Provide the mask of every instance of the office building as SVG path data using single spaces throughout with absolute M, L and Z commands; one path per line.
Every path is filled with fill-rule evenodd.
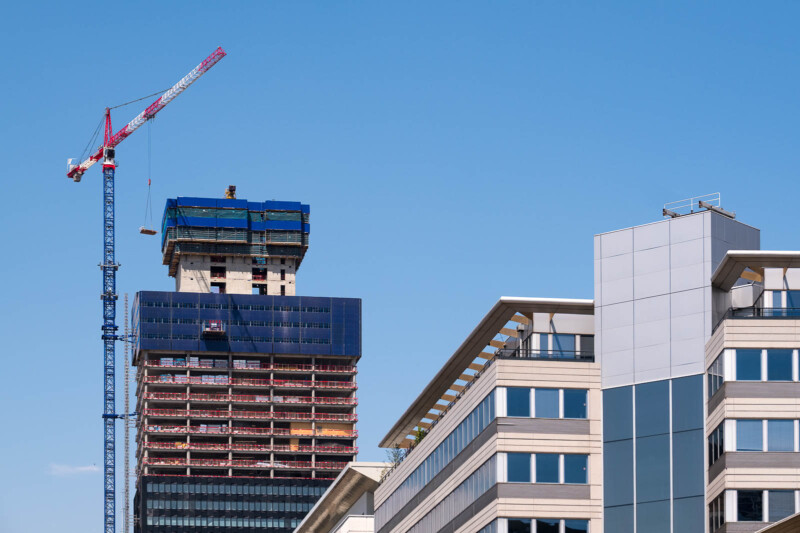
M 593 301 L 522 298 L 501 298 L 472 332 L 383 439 L 381 447 L 409 449 L 405 458 L 388 473 L 375 493 L 375 529 L 376 533 L 404 532 L 499 532 L 578 533 L 602 529 L 602 457 L 600 368 L 594 357 Z
M 396 423 L 380 445 L 410 449 L 404 460 L 388 474 L 375 494 L 377 532 L 552 532 L 582 531 L 620 533 L 753 533 L 800 512 L 800 360 L 800 252 L 761 251 L 759 230 L 741 222 L 719 206 L 719 195 L 664 208 L 665 220 L 594 236 L 594 300 L 501 299 Z M 586 392 L 586 410 L 577 417 L 567 403 Z M 586 476 L 576 476 L 575 466 L 585 466 Z
M 140 532 L 209 531 L 292 531 L 343 468 L 356 457 L 356 364 L 361 354 L 361 304 L 359 299 L 296 296 L 295 274 L 308 246 L 308 206 L 294 202 L 254 202 L 180 197 L 167 202 L 162 227 L 163 260 L 176 280 L 176 292 L 139 291 L 133 310 L 134 364 L 137 368 L 137 477 L 135 502 L 135 530 Z

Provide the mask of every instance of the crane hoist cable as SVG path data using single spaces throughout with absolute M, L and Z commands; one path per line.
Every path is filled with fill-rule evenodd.
M 156 235 L 156 230 L 154 229 L 152 209 L 151 186 L 151 180 L 152 174 L 151 167 L 152 157 L 151 153 L 152 126 L 154 119 L 148 121 L 147 131 L 148 129 L 147 146 L 147 196 L 145 209 L 144 222 L 138 231 L 144 235 Z

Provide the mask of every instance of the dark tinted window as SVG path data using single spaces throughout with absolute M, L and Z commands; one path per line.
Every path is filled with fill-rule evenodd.
M 568 455 L 564 455 L 564 483 L 583 484 L 587 484 L 587 462 L 588 456 L 582 455 L 566 454 Z
M 531 519 L 508 519 L 508 533 L 531 533 Z
M 768 490 L 769 514 L 769 521 L 773 522 L 781 520 L 795 513 L 794 491 L 786 490 Z
M 643 503 L 638 503 L 636 507 L 637 511 L 636 515 L 637 531 L 644 533 L 671 533 L 670 520 L 670 503 L 668 499 L 662 501 L 658 501 Z
M 669 435 L 654 436 L 636 439 L 636 469 L 637 501 L 643 502 L 668 499 L 670 495 Z M 647 528 L 641 531 L 649 531 Z
M 565 533 L 584 533 L 588 532 L 588 520 L 565 520 Z
M 791 420 L 767 420 L 768 437 L 767 439 L 768 451 L 794 451 L 794 422 Z
M 603 437 L 605 442 L 632 438 L 633 419 L 632 402 L 632 386 L 608 389 L 603 391 Z
M 786 308 L 800 308 L 800 291 L 791 290 L 786 292 L 787 297 L 787 301 Z
M 669 433 L 669 382 L 665 380 L 636 386 L 635 394 L 636 404 L 636 436 L 639 437 Z
M 761 381 L 761 350 L 753 349 L 736 349 L 736 380 L 741 381 Z
M 568 357 L 573 357 L 575 350 L 575 335 L 567 334 L 553 334 L 553 347 L 554 355 Z
M 583 419 L 587 418 L 587 390 L 571 389 L 564 389 L 564 417 L 567 418 Z
M 737 494 L 738 514 L 738 521 L 763 521 L 763 495 L 762 491 L 755 491 L 739 490 Z
M 530 389 L 526 388 L 507 388 L 507 416 L 512 417 L 530 417 Z
M 610 507 L 604 507 L 604 523 L 605 531 L 612 532 L 623 532 L 625 533 L 632 532 L 634 528 L 633 505 L 624 505 L 626 506 Z
M 705 518 L 704 508 L 705 496 L 698 496 L 696 497 L 675 499 L 673 502 L 673 518 L 674 522 L 673 529 L 675 533 L 703 532 L 703 525 Z
M 507 463 L 508 467 L 507 478 L 508 482 L 531 482 L 531 455 L 526 453 L 507 453 Z
M 536 519 L 536 533 L 559 533 L 560 520 L 544 519 Z
M 581 335 L 580 340 L 580 349 L 581 353 L 586 354 L 594 354 L 594 335 Z
M 633 439 L 619 441 L 605 443 L 603 449 L 603 476 L 604 504 L 611 507 L 633 503 Z
M 559 408 L 558 389 L 535 389 L 535 416 L 539 418 L 559 418 Z
M 683 498 L 704 495 L 704 472 L 703 429 L 673 433 L 673 498 Z
M 672 397 L 673 411 L 672 416 L 673 432 L 677 432 L 686 430 L 703 429 L 704 425 L 703 420 L 703 375 L 699 375 L 672 380 Z
M 769 349 L 767 352 L 767 379 L 770 381 L 792 381 L 792 350 L 785 350 Z
M 761 420 L 738 420 L 736 429 L 737 451 L 763 451 L 763 432 Z
M 559 454 L 536 454 L 536 483 L 559 483 Z

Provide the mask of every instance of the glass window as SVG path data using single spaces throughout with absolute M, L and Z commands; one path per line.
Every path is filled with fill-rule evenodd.
M 508 519 L 508 533 L 531 533 L 531 519 Z
M 587 391 L 578 389 L 564 389 L 564 418 L 584 419 L 587 418 Z
M 768 521 L 773 522 L 781 520 L 795 514 L 795 502 L 794 491 L 788 490 L 768 490 L 769 514 Z
M 767 423 L 768 437 L 767 439 L 768 451 L 794 451 L 794 421 L 790 420 L 769 420 Z
M 664 380 L 635 386 L 636 414 L 636 437 L 642 437 L 669 433 L 669 380 Z
M 511 387 L 507 389 L 507 416 L 512 417 L 530 417 L 530 389 L 526 388 Z
M 736 349 L 736 380 L 741 381 L 761 381 L 761 350 L 757 349 Z
M 738 521 L 754 521 L 759 522 L 763 521 L 763 491 L 738 490 L 737 493 L 738 517 Z
M 737 420 L 737 451 L 763 451 L 763 432 L 761 420 Z
M 536 483 L 559 483 L 559 454 L 536 454 Z
M 673 432 L 677 432 L 704 428 L 703 407 L 703 377 L 699 375 L 672 380 L 672 428 Z
M 540 353 L 541 351 L 543 356 L 549 354 L 549 334 L 539 334 L 539 341 Z
M 634 530 L 634 526 L 633 505 L 623 505 L 625 506 L 608 507 L 604 507 L 604 525 L 605 531 L 612 532 L 630 532 Z
M 645 502 L 646 503 L 637 503 L 636 508 L 636 517 L 637 531 L 649 533 L 670 533 L 671 529 L 670 510 L 670 500 L 666 500 Z
M 526 453 L 507 453 L 507 478 L 508 482 L 518 482 L 527 483 L 531 482 L 531 455 Z
M 587 465 L 588 455 L 583 455 L 568 454 L 564 456 L 564 482 L 570 484 L 587 484 Z
M 604 478 L 603 482 L 604 504 L 609 508 L 633 503 L 633 443 L 632 439 L 623 440 L 605 443 L 603 449 Z M 632 519 L 632 508 L 628 511 L 619 511 L 622 522 L 627 523 L 625 516 L 629 511 Z M 610 531 L 623 531 L 624 528 L 612 529 Z
M 575 340 L 576 336 L 573 334 L 553 334 L 553 349 L 555 357 L 573 357 L 575 352 Z
M 594 353 L 594 348 L 595 344 L 594 341 L 595 337 L 592 335 L 580 335 L 580 352 L 586 355 L 590 355 Z
M 636 438 L 636 472 L 637 502 L 647 502 L 661 500 L 668 500 L 670 496 L 670 476 L 669 435 L 656 435 L 658 436 Z M 650 531 L 646 528 L 639 531 Z
M 786 298 L 787 300 L 786 307 L 790 309 L 796 309 L 800 308 L 800 291 L 792 290 L 786 292 Z
M 559 533 L 560 524 L 560 520 L 554 519 L 536 519 L 536 533 Z
M 769 349 L 767 352 L 767 380 L 772 381 L 792 381 L 792 350 L 782 349 Z
M 565 520 L 565 533 L 586 533 L 589 531 L 588 526 L 588 520 Z
M 538 418 L 559 418 L 559 396 L 558 389 L 537 389 L 535 391 L 535 416 Z
M 616 388 L 603 390 L 603 438 L 605 442 L 632 438 L 633 418 L 632 393 L 632 386 Z
M 704 477 L 704 452 L 703 447 L 704 433 L 703 429 L 693 430 L 673 433 L 672 458 L 673 498 L 677 499 L 704 495 L 705 482 Z M 699 507 L 702 512 L 703 504 Z

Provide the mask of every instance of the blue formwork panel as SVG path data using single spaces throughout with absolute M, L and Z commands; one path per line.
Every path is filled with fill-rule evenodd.
M 227 228 L 248 228 L 248 219 L 236 219 L 220 218 L 216 218 L 216 227 Z
M 266 229 L 265 221 L 251 221 L 250 226 L 251 230 L 254 231 L 265 231 Z
M 255 212 L 259 212 L 264 210 L 263 203 L 261 202 L 252 202 L 248 201 L 247 204 L 247 209 L 250 211 Z
M 178 225 L 184 226 L 205 227 L 217 227 L 218 223 L 218 219 L 214 218 L 198 217 L 187 217 L 179 215 L 178 218 Z
M 300 348 L 300 354 L 305 355 L 331 355 L 331 345 L 307 344 L 302 344 Z
M 242 199 L 216 199 L 216 208 L 227 208 L 244 209 L 248 209 L 249 201 Z
M 173 339 L 171 344 L 172 350 L 177 351 L 181 351 L 185 352 L 196 351 L 199 349 L 199 344 L 197 340 Z
M 179 197 L 175 200 L 177 201 L 177 206 L 198 207 L 202 207 L 215 208 L 217 205 L 217 199 L 211 198 L 187 197 Z
M 267 210 L 297 211 L 301 211 L 303 205 L 299 202 L 279 201 L 272 200 L 264 202 L 264 209 Z
M 303 213 L 310 214 L 310 205 L 306 204 L 301 204 L 301 212 Z
M 307 234 L 310 233 L 310 224 L 308 223 L 303 223 L 302 226 L 302 231 Z

